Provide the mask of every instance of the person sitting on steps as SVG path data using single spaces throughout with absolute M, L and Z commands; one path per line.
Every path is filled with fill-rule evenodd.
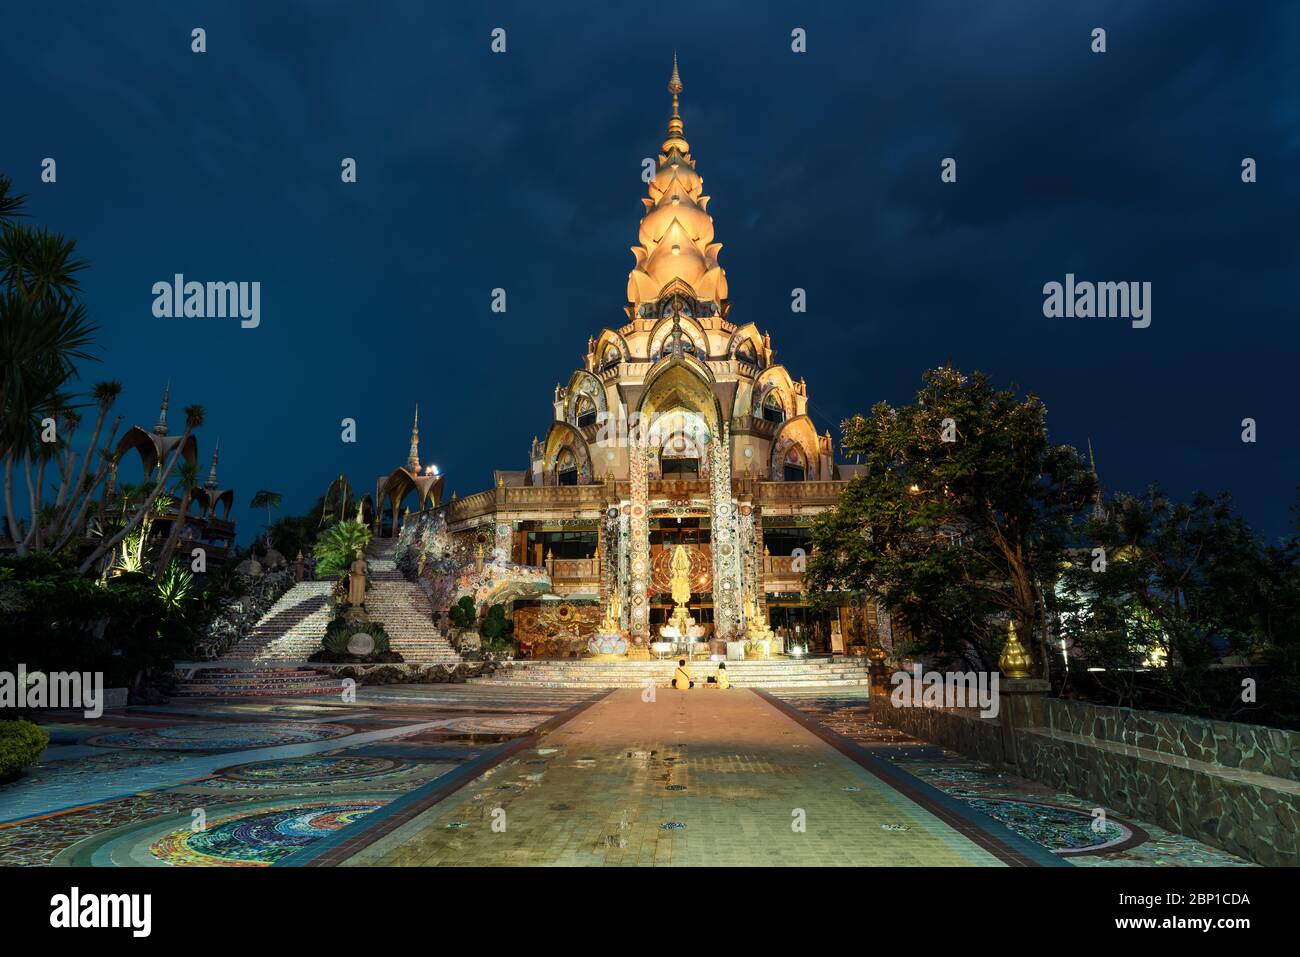
M 680 659 L 672 680 L 672 685 L 675 689 L 685 691 L 694 686 L 693 677 L 687 667 L 685 659 Z
M 728 671 L 727 673 L 725 662 L 720 662 L 715 677 L 716 686 L 721 690 L 727 690 L 730 686 L 730 681 Z

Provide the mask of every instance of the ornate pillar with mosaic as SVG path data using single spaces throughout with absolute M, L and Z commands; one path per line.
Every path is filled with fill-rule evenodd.
M 650 618 L 649 613 L 649 588 L 651 572 L 649 528 L 648 450 L 641 439 L 633 439 L 630 453 L 629 558 L 629 658 L 649 659 Z
M 712 654 L 725 654 L 725 641 L 737 637 L 740 629 L 740 593 L 741 567 L 736 504 L 732 495 L 729 427 L 724 423 L 721 436 L 714 434 L 709 440 L 712 529 L 714 628 Z

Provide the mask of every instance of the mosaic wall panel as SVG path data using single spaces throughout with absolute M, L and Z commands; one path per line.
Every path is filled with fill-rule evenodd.
M 741 547 L 738 533 L 737 508 L 732 496 L 729 426 L 724 426 L 721 436 L 712 436 L 709 445 L 711 462 L 712 546 L 714 565 L 714 588 L 713 592 L 716 636 L 724 640 L 733 638 L 740 632 L 741 576 Z
M 581 605 L 549 602 L 542 606 L 516 608 L 513 614 L 514 637 L 531 658 L 568 658 L 575 655 L 586 656 L 588 649 L 588 641 L 595 634 L 604 609 L 597 605 Z

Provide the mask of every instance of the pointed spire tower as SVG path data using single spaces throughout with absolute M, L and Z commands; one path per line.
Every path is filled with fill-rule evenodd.
M 1090 467 L 1095 483 L 1094 502 L 1092 513 L 1092 519 L 1099 521 L 1104 521 L 1107 515 L 1104 503 L 1100 480 L 1098 475 L 1090 437 L 1087 441 Z
M 417 403 L 415 407 L 415 412 L 408 455 L 407 469 L 413 474 L 418 475 L 420 471 L 419 452 L 418 448 L 419 442 L 418 420 L 419 412 Z
M 668 89 L 672 96 L 672 112 L 653 179 L 649 182 L 649 197 L 641 200 L 647 209 L 639 227 L 639 245 L 631 248 L 637 260 L 627 282 L 628 314 L 635 319 L 645 305 L 657 302 L 663 292 L 675 282 L 686 284 L 696 298 L 722 316 L 729 308 L 726 277 L 717 260 L 722 244 L 714 242 L 713 220 L 706 211 L 710 197 L 703 194 L 703 183 L 689 150 L 680 113 L 680 95 L 684 89 L 675 54 Z
M 166 436 L 169 430 L 167 420 L 167 416 L 169 404 L 170 380 L 168 378 L 160 408 L 159 417 L 153 428 L 153 432 L 157 435 L 162 436 Z
M 214 490 L 218 488 L 218 483 L 217 470 L 219 451 L 219 437 L 214 445 L 209 474 L 205 483 L 205 488 L 209 490 Z

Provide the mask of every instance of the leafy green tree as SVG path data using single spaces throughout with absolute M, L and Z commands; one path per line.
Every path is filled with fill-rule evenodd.
M 1118 495 L 1087 525 L 1090 550 L 1071 566 L 1062 579 L 1062 633 L 1073 654 L 1093 670 L 1089 676 L 1123 704 L 1139 705 L 1145 693 L 1184 712 L 1230 718 L 1258 706 L 1236 694 L 1222 694 L 1222 682 L 1212 668 L 1226 656 L 1251 659 L 1267 651 L 1274 655 L 1300 641 L 1294 628 L 1300 623 L 1300 553 L 1294 541 L 1266 549 L 1233 504 L 1229 494 L 1196 494 L 1186 503 L 1173 501 L 1154 485 L 1145 497 Z
M 843 450 L 864 460 L 867 473 L 851 480 L 836 509 L 819 515 L 811 527 L 811 555 L 805 572 L 810 596 L 819 605 L 833 600 L 832 591 L 854 591 L 875 594 L 911 634 L 911 653 L 968 659 L 983 668 L 993 668 L 1005 640 L 1006 619 L 1011 618 L 1046 672 L 1047 601 L 1077 530 L 1078 519 L 1096 489 L 1093 475 L 1074 448 L 1049 442 L 1044 405 L 1036 395 L 996 389 L 982 372 L 968 376 L 947 367 L 926 371 L 914 403 L 896 409 L 883 402 L 844 423 Z

